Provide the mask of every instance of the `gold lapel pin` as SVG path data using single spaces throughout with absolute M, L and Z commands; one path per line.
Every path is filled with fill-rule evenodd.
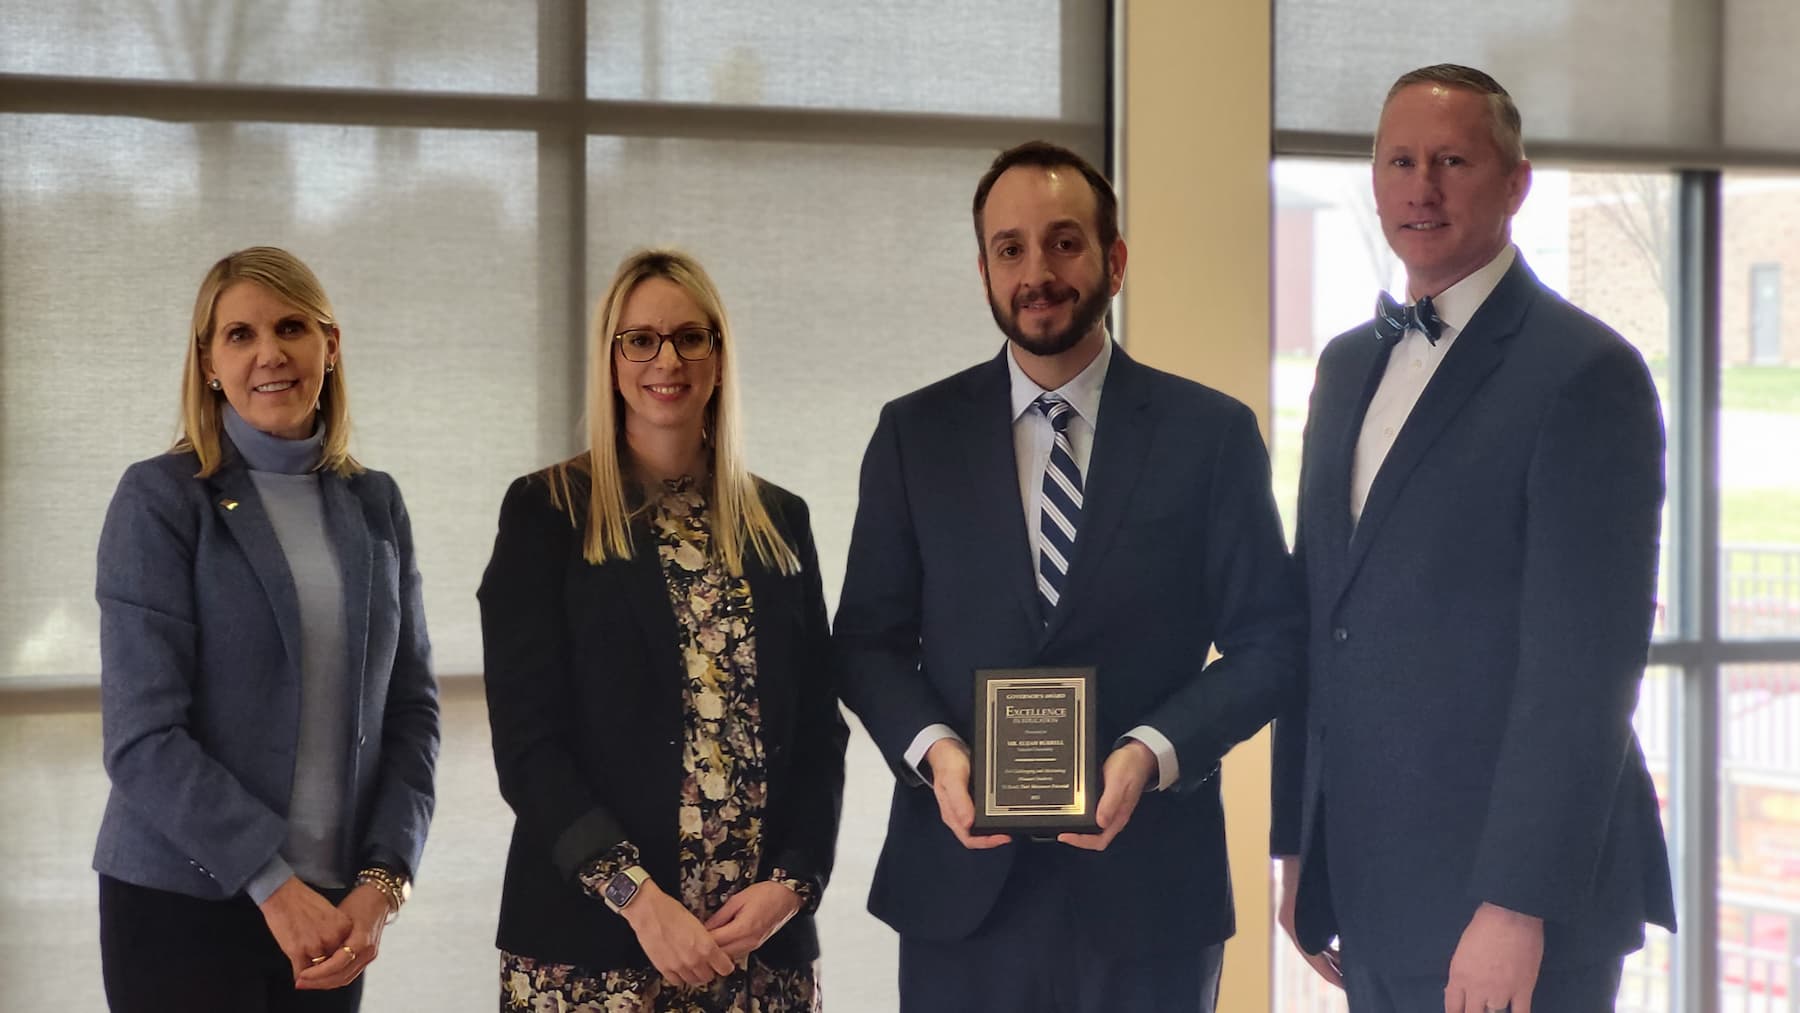
M 220 501 L 220 506 L 228 512 L 236 509 L 239 505 L 238 501 L 231 499 L 224 499 Z

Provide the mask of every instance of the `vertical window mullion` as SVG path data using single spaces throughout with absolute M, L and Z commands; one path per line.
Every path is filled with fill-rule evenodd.
M 1677 182 L 1677 284 L 1673 293 L 1674 345 L 1670 363 L 1674 405 L 1669 473 L 1676 575 L 1670 590 L 1676 599 L 1675 636 L 1696 646 L 1696 661 L 1684 668 L 1677 716 L 1674 788 L 1677 897 L 1681 928 L 1675 939 L 1675 1008 L 1705 1013 L 1718 1011 L 1718 842 L 1720 750 L 1719 468 L 1720 431 L 1719 291 L 1722 175 L 1716 171 L 1685 171 Z
M 538 291 L 543 347 L 564 347 L 565 355 L 544 355 L 539 362 L 542 391 L 562 391 L 561 405 L 540 405 L 538 428 L 540 460 L 561 460 L 579 448 L 574 419 L 581 417 L 586 369 L 587 148 L 586 125 L 587 87 L 587 4 L 565 0 L 539 0 L 539 98 L 555 103 L 560 111 L 538 134 Z

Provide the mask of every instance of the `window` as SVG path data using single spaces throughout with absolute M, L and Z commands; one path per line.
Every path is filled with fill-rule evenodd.
M 1100 0 L 999 0 L 977 10 L 946 0 L 907 5 L 804 0 L 770 6 L 631 0 L 499 4 L 323 1 L 106 5 L 0 3 L 0 451 L 0 755 L 7 801 L 56 818 L 0 832 L 0 846 L 30 868 L 29 888 L 0 897 L 0 923 L 40 925 L 29 960 L 71 968 L 65 1003 L 99 1007 L 88 849 L 107 787 L 99 763 L 93 552 L 104 510 L 124 466 L 167 448 L 175 432 L 180 357 L 195 287 L 214 258 L 254 242 L 289 246 L 318 271 L 341 317 L 359 457 L 398 479 L 413 517 L 446 722 L 437 814 L 417 894 L 368 983 L 372 1008 L 491 1009 L 498 963 L 491 941 L 510 815 L 497 795 L 478 680 L 481 647 L 473 592 L 490 551 L 499 501 L 509 479 L 576 450 L 587 315 L 618 260 L 637 245 L 683 245 L 713 271 L 743 346 L 750 465 L 809 500 L 829 595 L 838 589 L 865 439 L 883 401 L 992 354 L 999 343 L 976 283 L 967 207 L 976 179 L 1000 147 L 1044 136 L 1104 160 L 1109 7 Z M 863 911 L 891 774 L 860 732 L 853 740 L 844 841 L 823 916 L 833 1003 L 872 1012 L 894 1007 L 891 935 Z M 0 1008 L 29 1006 L 35 982 L 0 975 Z M 0 942 L 0 965 L 27 960 Z
M 1800 1009 L 1800 789 L 1800 452 L 1800 350 L 1783 346 L 1779 336 L 1791 327 L 1795 302 L 1790 287 L 1800 265 L 1800 177 L 1767 173 L 1727 173 L 1721 178 L 1720 313 L 1715 361 L 1720 378 L 1717 479 L 1719 518 L 1717 564 L 1718 665 L 1702 670 L 1716 681 L 1719 734 L 1716 786 L 1716 929 L 1719 990 L 1723 1009 Z
M 1758 263 L 1751 266 L 1749 300 L 1750 362 L 1755 365 L 1783 365 L 1781 319 L 1781 265 L 1777 263 Z

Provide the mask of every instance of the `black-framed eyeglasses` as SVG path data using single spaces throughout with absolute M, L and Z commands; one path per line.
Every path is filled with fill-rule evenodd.
M 680 359 L 692 361 L 704 360 L 712 355 L 718 340 L 718 334 L 714 329 L 702 327 L 684 327 L 672 333 L 663 333 L 648 329 L 631 329 L 614 334 L 614 339 L 626 360 L 634 362 L 648 362 L 657 358 L 665 342 L 672 344 Z

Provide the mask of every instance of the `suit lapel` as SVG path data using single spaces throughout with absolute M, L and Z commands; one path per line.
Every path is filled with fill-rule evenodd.
M 746 546 L 743 561 L 743 572 L 750 589 L 754 619 L 757 666 L 755 684 L 765 745 L 786 741 L 791 720 L 793 684 L 792 662 L 805 663 L 793 641 L 794 626 L 787 620 L 803 611 L 798 596 L 798 583 L 764 566 L 754 550 Z M 794 538 L 784 528 L 783 535 L 797 551 Z
M 1340 394 L 1338 402 L 1322 408 L 1315 433 L 1329 446 L 1320 477 L 1325 509 L 1315 515 L 1322 523 L 1325 537 L 1319 544 L 1329 548 L 1334 563 L 1342 563 L 1352 538 L 1353 528 L 1350 511 L 1350 494 L 1356 445 L 1364 419 L 1384 372 L 1389 352 L 1369 330 L 1356 338 L 1346 370 L 1350 376 L 1360 378 L 1359 385 L 1344 391 L 1357 399 L 1347 402 Z
M 952 428 L 952 433 L 967 434 L 963 443 L 973 527 L 984 535 L 977 542 L 992 549 L 991 565 L 1001 568 L 1031 628 L 1042 627 L 1042 615 L 1035 583 L 1035 572 L 1018 485 L 1018 467 L 1013 440 L 1010 375 L 1003 357 L 1010 352 L 1004 347 L 999 356 L 974 374 L 968 389 L 967 416 Z
M 297 676 L 300 670 L 301 640 L 298 598 L 292 574 L 264 505 L 247 468 L 233 455 L 212 478 L 215 506 L 226 527 L 244 554 L 263 589 L 275 617 L 291 672 Z
M 360 691 L 356 695 L 360 725 L 361 688 L 364 684 L 372 598 L 373 544 L 360 500 L 350 488 L 347 481 L 333 472 L 326 471 L 319 474 L 327 537 L 331 539 L 340 569 L 345 604 L 347 671 Z
M 680 655 L 680 637 L 659 555 L 656 536 L 650 529 L 646 515 L 630 524 L 634 551 L 632 559 L 607 562 L 605 567 L 618 567 L 617 578 L 625 584 L 624 593 L 645 640 L 645 645 L 656 668 L 675 673 L 685 671 Z
M 1352 535 L 1344 583 L 1348 586 L 1413 471 L 1504 356 L 1507 341 L 1516 333 L 1539 284 L 1519 257 L 1458 337 L 1407 418 L 1374 479 L 1360 519 Z M 1359 424 L 1351 429 L 1351 457 Z
M 1086 476 L 1083 483 L 1083 510 L 1064 593 L 1044 633 L 1046 641 L 1055 635 L 1091 592 L 1090 580 L 1125 515 L 1146 459 L 1155 425 L 1145 370 L 1115 345 L 1102 388 L 1100 408 Z

